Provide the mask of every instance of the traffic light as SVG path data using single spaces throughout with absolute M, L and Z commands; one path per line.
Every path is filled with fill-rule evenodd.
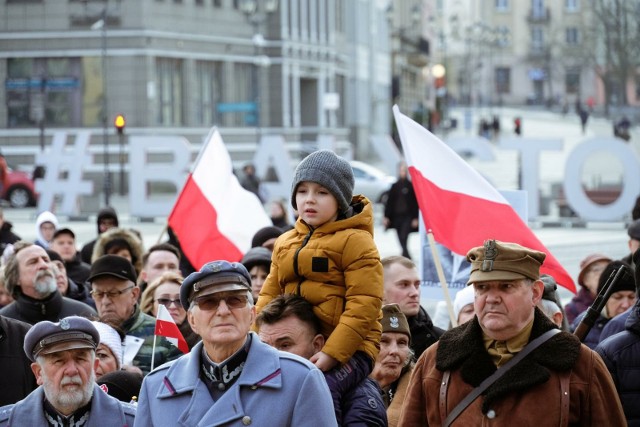
M 123 134 L 126 123 L 124 115 L 120 114 L 118 114 L 114 120 L 114 124 L 116 128 L 119 135 Z

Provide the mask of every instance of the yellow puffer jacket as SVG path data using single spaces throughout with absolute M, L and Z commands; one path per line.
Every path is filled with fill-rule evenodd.
M 314 230 L 299 218 L 295 227 L 278 238 L 275 245 L 270 273 L 263 286 L 257 304 L 258 312 L 274 298 L 282 294 L 299 294 L 314 306 L 314 312 L 321 321 L 324 335 L 327 340 L 322 351 L 344 364 L 352 357 L 356 350 L 365 351 L 374 362 L 378 354 L 381 331 L 380 319 L 383 293 L 383 271 L 378 251 L 373 238 L 373 207 L 365 196 L 355 196 L 352 200 L 353 216 L 324 224 Z

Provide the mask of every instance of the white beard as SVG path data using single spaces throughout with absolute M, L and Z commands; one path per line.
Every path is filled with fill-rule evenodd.
M 39 297 L 45 298 L 50 295 L 57 290 L 57 284 L 55 278 L 51 275 L 49 271 L 43 270 L 38 273 L 35 278 L 34 283 L 34 288 L 36 292 L 41 296 Z
M 70 408 L 74 411 L 84 406 L 91 400 L 93 392 L 93 388 L 95 381 L 95 374 L 92 369 L 86 384 L 82 385 L 82 381 L 80 375 L 76 375 L 72 377 L 64 376 L 60 385 L 56 386 L 46 375 L 44 369 L 41 372 L 43 383 L 44 392 L 47 399 L 57 410 Z M 79 385 L 79 388 L 73 391 L 62 390 L 63 385 L 72 383 Z

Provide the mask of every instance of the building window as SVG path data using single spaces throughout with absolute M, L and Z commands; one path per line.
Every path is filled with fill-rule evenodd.
M 578 11 L 579 7 L 579 0 L 565 0 L 565 8 L 567 11 L 574 12 Z
M 532 47 L 538 49 L 542 49 L 544 46 L 544 33 L 542 28 L 540 27 L 533 27 L 531 30 L 531 41 Z
M 509 1 L 507 0 L 495 0 L 495 7 L 496 11 L 507 11 L 509 8 Z
M 566 43 L 570 45 L 575 45 L 579 44 L 579 32 L 577 28 L 573 27 L 569 28 L 566 28 Z
M 532 13 L 533 17 L 540 18 L 545 17 L 546 11 L 545 12 L 544 0 L 532 0 L 531 7 L 532 5 Z
M 182 61 L 177 59 L 163 58 L 159 58 L 156 65 L 158 85 L 159 85 L 159 100 L 158 123 L 162 125 L 173 126 L 178 126 L 183 125 L 183 82 Z
M 495 72 L 495 78 L 496 92 L 500 94 L 510 94 L 510 68 L 504 67 L 496 67 Z
M 222 0 L 213 0 L 213 6 L 217 8 L 218 8 L 222 7 Z
M 579 92 L 580 80 L 580 72 L 579 68 L 574 68 L 566 71 L 565 76 L 565 92 L 568 94 L 576 94 Z
M 222 75 L 222 67 L 221 63 L 200 61 L 196 65 L 196 69 L 198 86 L 198 90 L 196 94 L 197 111 L 196 112 L 198 125 L 207 126 L 209 127 L 218 123 L 217 106 L 221 99 Z
M 83 109 L 82 85 L 80 78 L 83 74 L 80 58 L 10 58 L 7 62 L 7 77 L 5 85 L 7 103 L 8 127 L 12 128 L 21 127 L 32 127 L 38 125 L 42 119 L 46 127 L 67 126 L 84 126 L 82 113 Z
M 640 100 L 640 74 L 636 74 L 635 77 L 635 95 L 636 101 Z
M 233 63 L 233 80 L 232 87 L 228 87 L 225 93 L 225 103 L 237 106 L 239 111 L 231 111 L 226 114 L 224 123 L 228 126 L 257 126 L 257 118 L 256 111 L 258 107 L 256 104 L 256 93 L 253 88 L 253 81 L 252 76 L 254 65 L 243 63 Z

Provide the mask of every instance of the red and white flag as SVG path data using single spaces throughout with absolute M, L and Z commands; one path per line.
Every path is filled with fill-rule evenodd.
M 261 228 L 273 225 L 257 196 L 243 188 L 234 174 L 230 157 L 218 130 L 214 127 L 207 137 L 184 187 L 175 204 L 168 220 L 169 225 L 176 235 L 184 253 L 192 265 L 198 270 L 208 262 L 216 260 L 240 261 L 244 253 L 250 249 L 252 236 Z
M 540 271 L 553 276 L 557 283 L 575 293 L 576 289 L 571 277 L 499 192 L 448 146 L 426 129 L 403 114 L 394 106 L 393 110 L 405 157 L 421 212 L 427 229 L 433 233 L 434 239 L 455 253 L 465 255 L 471 248 L 482 245 L 485 240 L 492 239 L 520 244 L 526 247 L 548 254 Z
M 184 353 L 189 353 L 189 348 L 187 343 L 174 320 L 165 306 L 159 303 L 155 329 L 155 335 L 164 337 L 171 343 Z

